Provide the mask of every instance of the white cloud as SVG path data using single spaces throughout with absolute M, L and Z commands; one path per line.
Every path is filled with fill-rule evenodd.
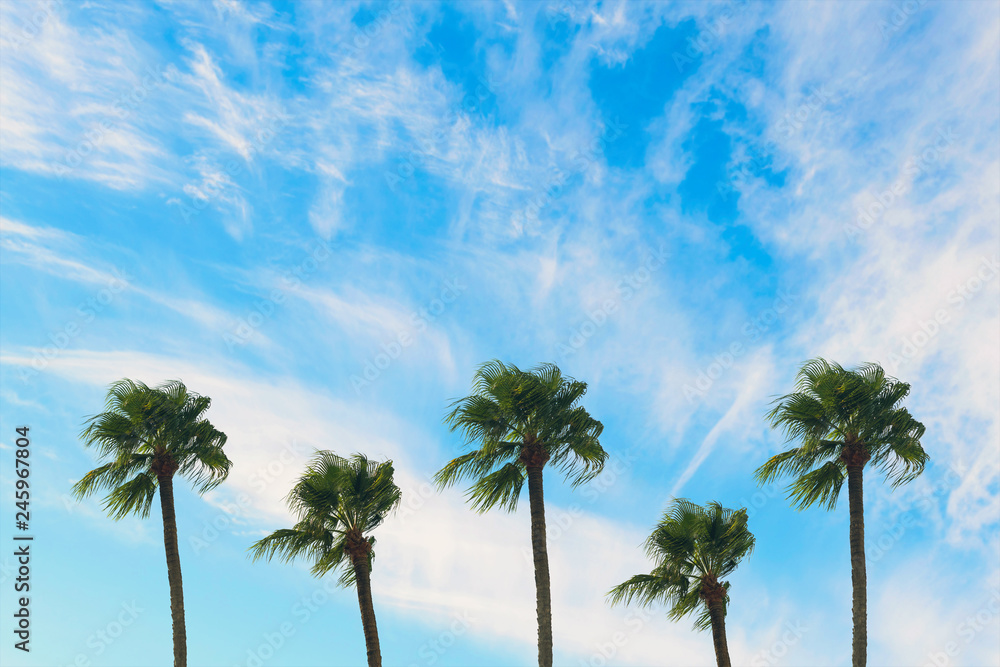
M 206 328 L 218 331 L 230 329 L 233 318 L 220 309 L 199 300 L 146 288 L 138 284 L 125 266 L 109 266 L 107 262 L 97 258 L 94 245 L 81 236 L 54 228 L 33 226 L 6 218 L 0 218 L 0 247 L 8 252 L 8 261 L 15 261 L 60 278 L 104 287 L 103 292 L 113 295 L 123 292 L 138 294 L 155 303 L 160 304 L 186 317 L 196 320 Z
M 4 55 L 0 70 L 4 83 L 0 100 L 2 156 L 4 165 L 44 175 L 92 180 L 117 189 L 131 189 L 165 177 L 160 163 L 166 155 L 162 146 L 145 131 L 154 104 L 150 100 L 159 94 L 164 81 L 162 73 L 157 74 L 124 29 L 79 28 L 66 22 L 65 7 L 54 2 L 39 11 L 32 3 L 2 3 L 3 23 L 30 31 L 6 30 L 0 40 Z

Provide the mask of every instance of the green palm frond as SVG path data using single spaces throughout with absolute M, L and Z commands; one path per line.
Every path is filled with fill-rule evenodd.
M 339 571 L 339 583 L 348 587 L 357 583 L 349 547 L 352 539 L 365 539 L 368 545 L 367 559 L 370 568 L 374 558 L 374 538 L 366 534 L 379 526 L 401 501 L 401 492 L 394 482 L 392 461 L 379 462 L 370 460 L 362 454 L 355 454 L 347 459 L 327 450 L 318 450 L 286 498 L 289 507 L 299 520 L 293 528 L 278 530 L 252 545 L 249 550 L 252 560 L 267 559 L 277 556 L 287 562 L 303 556 L 313 562 L 311 572 L 316 576 L 322 576 L 333 570 Z
M 586 384 L 564 376 L 555 364 L 543 364 L 529 371 L 524 371 L 513 365 L 494 360 L 482 364 L 474 375 L 471 395 L 453 402 L 444 422 L 465 437 L 466 445 L 478 447 L 450 461 L 434 477 L 439 489 L 467 480 L 473 482 L 467 496 L 476 511 L 486 511 L 494 507 L 514 511 L 527 473 L 520 456 L 529 448 L 540 448 L 548 457 L 546 464 L 562 472 L 573 486 L 585 483 L 601 472 L 608 456 L 598 441 L 604 427 L 578 403 L 586 392 Z
M 350 587 L 356 585 L 356 576 L 355 571 L 350 562 L 350 558 L 347 554 L 344 541 L 340 539 L 328 549 L 318 554 L 310 571 L 315 577 L 321 577 L 332 571 L 336 571 L 338 575 L 338 584 L 345 587 Z
M 830 509 L 835 507 L 847 471 L 842 458 L 849 449 L 852 455 L 864 454 L 869 457 L 867 464 L 881 471 L 892 487 L 909 482 L 922 472 L 929 458 L 920 443 L 925 428 L 900 405 L 910 392 L 909 385 L 887 375 L 879 364 L 864 364 L 851 371 L 821 358 L 806 362 L 798 372 L 794 393 L 779 398 L 767 417 L 772 427 L 783 431 L 789 442 L 796 442 L 799 446 L 773 456 L 756 470 L 755 476 L 760 485 L 786 476 L 794 479 L 788 487 L 789 498 L 797 508 L 803 509 L 817 503 Z
M 474 510 L 478 512 L 484 512 L 495 506 L 508 511 L 514 511 L 526 476 L 522 466 L 512 463 L 508 463 L 499 469 L 478 479 L 472 486 L 466 494 Z
M 434 481 L 439 488 L 444 488 L 468 478 L 474 478 L 486 475 L 493 466 L 492 462 L 482 455 L 480 451 L 476 450 L 457 457 L 448 463 L 434 475 Z
M 642 606 L 649 606 L 658 602 L 668 602 L 672 600 L 677 588 L 687 588 L 688 579 L 677 574 L 676 580 L 670 572 L 659 572 L 655 570 L 650 574 L 643 574 L 635 575 L 626 581 L 612 588 L 607 595 L 612 605 L 622 604 L 627 605 L 635 602 Z
M 130 514 L 135 513 L 141 518 L 148 518 L 157 487 L 157 480 L 155 476 L 147 472 L 137 474 L 134 478 L 115 487 L 104 501 L 104 509 L 112 519 L 119 520 Z
M 148 470 L 151 459 L 149 455 L 133 454 L 123 451 L 121 455 L 114 460 L 88 472 L 73 488 L 74 495 L 81 500 L 95 492 L 102 490 L 111 491 L 143 471 Z
M 892 489 L 913 480 L 923 472 L 929 457 L 919 442 L 925 432 L 925 426 L 913 418 L 905 408 L 895 408 L 887 418 L 879 435 L 885 446 L 873 451 L 870 465 L 883 472 Z
M 674 499 L 645 543 L 645 552 L 656 563 L 650 574 L 636 575 L 608 592 L 611 604 L 636 602 L 645 607 L 659 602 L 666 605 L 669 619 L 678 620 L 696 611 L 695 627 L 700 630 L 710 627 L 710 616 L 702 595 L 705 580 L 719 580 L 735 571 L 742 559 L 752 553 L 755 541 L 747 526 L 747 511 L 727 509 L 715 501 L 701 507 L 686 499 Z M 720 582 L 727 592 L 725 603 L 728 604 L 728 582 Z
M 831 510 L 835 508 L 843 483 L 846 478 L 846 467 L 839 461 L 829 461 L 821 466 L 804 473 L 793 481 L 789 488 L 789 498 L 792 502 L 793 506 L 800 510 L 807 508 L 817 502 Z
M 227 438 L 203 417 L 211 404 L 210 398 L 190 392 L 180 381 L 173 381 L 151 388 L 143 383 L 125 378 L 109 386 L 104 412 L 87 418 L 81 436 L 86 447 L 94 447 L 105 463 L 87 474 L 72 489 L 79 499 L 101 490 L 109 491 L 103 505 L 112 518 L 119 519 L 131 513 L 147 517 L 158 483 L 155 467 L 158 460 L 169 460 L 178 466 L 175 473 L 190 480 L 198 493 L 204 493 L 225 480 L 232 465 L 223 450 Z
M 264 559 L 269 560 L 276 557 L 281 561 L 288 562 L 300 557 L 316 555 L 321 557 L 324 552 L 324 547 L 328 547 L 333 544 L 333 536 L 319 526 L 304 521 L 298 523 L 295 528 L 277 530 L 253 544 L 250 548 L 252 560 Z

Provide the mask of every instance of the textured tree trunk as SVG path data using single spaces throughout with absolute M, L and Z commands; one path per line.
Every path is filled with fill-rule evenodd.
M 186 632 L 181 569 L 178 546 L 172 482 L 172 475 L 159 475 L 158 479 L 163 523 L 164 541 L 169 584 L 173 639 L 174 667 L 186 667 Z
M 367 652 L 368 667 L 381 667 L 382 663 L 376 620 L 371 592 L 369 561 L 366 555 L 351 557 L 356 577 L 358 597 Z
M 863 465 L 847 465 L 850 524 L 850 548 L 852 572 L 853 600 L 853 667 L 865 667 L 867 659 L 867 597 L 866 588 L 867 582 L 864 543 L 863 492 Z
M 713 640 L 717 661 L 718 667 L 731 667 L 731 664 L 726 637 L 725 628 L 725 613 L 723 600 L 716 600 L 708 604 L 711 619 Z
M 531 523 L 531 533 L 536 590 L 536 608 L 538 628 L 538 657 L 539 667 L 552 667 L 553 656 L 550 583 L 547 551 L 543 488 L 542 466 L 528 465 L 527 469 Z

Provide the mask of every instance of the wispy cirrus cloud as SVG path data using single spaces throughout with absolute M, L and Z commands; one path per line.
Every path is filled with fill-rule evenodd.
M 31 3 L 4 3 L 3 22 L 13 28 L 0 36 L 4 57 L 0 70 L 5 85 L 0 107 L 4 120 L 1 136 L 4 165 L 49 176 L 91 180 L 116 189 L 130 189 L 166 178 L 161 163 L 167 152 L 158 139 L 150 135 L 153 104 L 149 101 L 162 92 L 166 75 L 138 49 L 125 29 L 108 25 L 81 26 L 70 19 L 71 6 L 53 2 L 41 8 Z
M 894 534 L 891 551 L 872 568 L 872 661 L 905 665 L 924 659 L 994 571 L 997 494 L 999 284 L 989 271 L 998 249 L 997 16 L 982 5 L 923 3 L 897 27 L 885 3 L 551 3 L 302 3 L 162 1 L 153 6 L 61 5 L 33 43 L 4 41 L 3 166 L 29 190 L 56 187 L 54 166 L 106 117 L 117 122 L 68 177 L 88 184 L 78 224 L 8 188 L 1 195 L 21 208 L 2 222 L 4 266 L 64 286 L 38 299 L 9 300 L 24 323 L 5 336 L 4 369 L 24 367 L 46 334 L 31 328 L 45 305 L 71 310 L 70 289 L 105 281 L 129 244 L 128 307 L 115 312 L 115 335 L 63 353 L 51 364 L 51 401 L 78 413 L 99 398 L 96 387 L 127 373 L 152 379 L 179 376 L 212 396 L 236 447 L 233 489 L 253 492 L 263 508 L 242 530 L 261 532 L 287 519 L 278 501 L 304 461 L 296 452 L 262 492 L 256 483 L 288 439 L 394 457 L 408 494 L 459 449 L 438 421 L 447 399 L 463 393 L 474 365 L 495 356 L 527 366 L 550 359 L 590 385 L 586 403 L 604 422 L 606 447 L 637 452 L 627 486 L 604 495 L 553 544 L 558 644 L 574 660 L 594 660 L 608 628 L 624 627 L 626 610 L 607 610 L 600 589 L 648 568 L 638 547 L 670 493 L 735 505 L 761 493 L 752 522 L 761 549 L 735 579 L 730 631 L 734 657 L 764 657 L 791 622 L 809 627 L 785 660 L 809 665 L 848 657 L 841 639 L 850 635 L 845 511 L 792 513 L 778 489 L 756 489 L 751 471 L 783 444 L 763 423 L 768 401 L 788 391 L 801 361 L 820 354 L 848 365 L 876 360 L 914 387 L 908 407 L 926 424 L 931 465 L 920 481 L 892 493 L 875 479 L 867 503 L 874 538 Z M 479 623 L 441 663 L 488 653 L 499 637 L 530 661 L 534 637 L 524 515 L 475 517 L 451 492 L 429 497 L 419 513 L 383 526 L 375 594 L 416 640 L 469 608 Z M 426 325 L 419 353 L 385 371 L 375 392 L 354 394 L 349 378 L 403 332 L 453 278 L 464 286 L 462 296 Z M 710 663 L 710 639 L 658 615 L 613 658 L 623 664 L 655 663 L 667 641 L 690 664 Z M 900 628 L 886 605 L 903 581 L 922 582 L 909 602 L 923 610 L 912 628 Z M 163 80 L 123 119 L 114 115 L 148 64 Z M 238 322 L 264 311 L 246 349 L 222 341 Z M 328 241 L 329 257 L 305 271 L 304 238 Z M 555 483 L 545 489 L 556 518 L 579 497 Z M 148 244 L 114 217 L 141 209 Z M 700 373 L 712 377 L 694 402 L 684 392 Z M 962 601 L 946 608 L 924 604 L 942 591 Z M 996 653 L 977 644 L 966 660 L 989 661 Z M 962 582 L 935 575 L 957 567 L 970 575 Z M 949 465 L 960 461 L 965 472 L 942 485 Z M 23 10 L 7 3 L 3 21 L 24 19 Z M 903 510 L 913 513 L 904 533 L 893 532 Z M 884 575 L 895 563 L 906 563 L 906 578 Z M 663 265 L 650 271 L 645 259 L 663 253 Z M 86 385 L 86 400 L 62 388 Z M 286 599 L 256 587 L 269 604 Z M 49 403 L 17 389 L 22 402 Z

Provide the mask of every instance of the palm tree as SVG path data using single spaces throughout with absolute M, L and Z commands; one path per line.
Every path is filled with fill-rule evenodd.
M 785 475 L 795 478 L 788 488 L 789 498 L 800 511 L 818 502 L 832 511 L 835 506 L 846 475 L 847 480 L 850 522 L 849 532 L 853 591 L 853 667 L 865 667 L 867 656 L 867 581 L 864 549 L 863 472 L 867 464 L 883 473 L 892 488 L 908 482 L 922 473 L 928 458 L 920 442 L 926 428 L 900 404 L 910 391 L 910 385 L 886 376 L 879 364 L 869 363 L 850 371 L 822 358 L 806 362 L 798 373 L 795 392 L 779 398 L 767 418 L 771 425 L 784 431 L 789 441 L 799 441 L 800 446 L 774 456 L 756 471 L 756 479 L 762 485 Z
M 115 521 L 133 513 L 143 518 L 148 517 L 156 491 L 159 487 L 170 596 L 175 667 L 185 667 L 187 662 L 186 635 L 182 582 L 173 494 L 173 477 L 178 474 L 189 479 L 201 495 L 226 479 L 232 464 L 223 451 L 227 437 L 203 417 L 211 404 L 211 399 L 188 391 L 181 381 L 173 381 L 151 388 L 140 382 L 123 379 L 110 386 L 105 412 L 89 418 L 81 436 L 86 446 L 96 446 L 100 457 L 109 461 L 89 472 L 72 489 L 79 500 L 102 488 L 110 491 L 104 500 L 104 509 Z
M 381 656 L 370 583 L 370 576 L 376 538 L 366 535 L 377 527 L 400 502 L 401 492 L 393 480 L 394 469 L 391 461 L 380 463 L 369 461 L 363 454 L 355 454 L 348 460 L 326 450 L 318 452 L 287 498 L 289 507 L 298 519 L 293 528 L 279 530 L 253 544 L 250 549 L 253 559 L 278 557 L 287 562 L 304 555 L 313 561 L 312 574 L 322 576 L 332 570 L 340 568 L 340 585 L 356 586 L 366 644 L 368 667 L 381 667 Z
M 544 364 L 531 371 L 524 371 L 494 359 L 482 365 L 475 373 L 472 394 L 455 402 L 445 422 L 465 435 L 468 443 L 479 443 L 479 448 L 454 459 L 436 474 L 435 479 L 440 489 L 467 478 L 474 481 L 467 495 L 475 511 L 484 512 L 495 506 L 508 511 L 515 510 L 526 477 L 528 481 L 538 629 L 538 654 L 540 667 L 551 667 L 553 659 L 550 586 L 544 510 L 543 469 L 548 464 L 568 475 L 573 487 L 586 482 L 601 472 L 607 456 L 598 439 L 604 427 L 577 403 L 586 391 L 586 384 L 563 376 L 555 364 Z
M 700 608 L 695 624 L 696 629 L 703 630 L 711 627 L 718 667 L 731 667 L 725 631 L 725 618 L 729 601 L 730 583 L 720 580 L 733 572 L 742 558 L 752 552 L 755 540 L 747 527 L 747 513 L 745 509 L 735 510 L 725 509 L 717 501 L 701 507 L 685 499 L 675 499 L 645 543 L 646 554 L 657 563 L 651 573 L 638 575 L 615 587 L 608 594 L 612 604 L 629 603 L 634 600 L 645 606 L 658 602 L 669 604 L 668 617 L 676 621 Z

